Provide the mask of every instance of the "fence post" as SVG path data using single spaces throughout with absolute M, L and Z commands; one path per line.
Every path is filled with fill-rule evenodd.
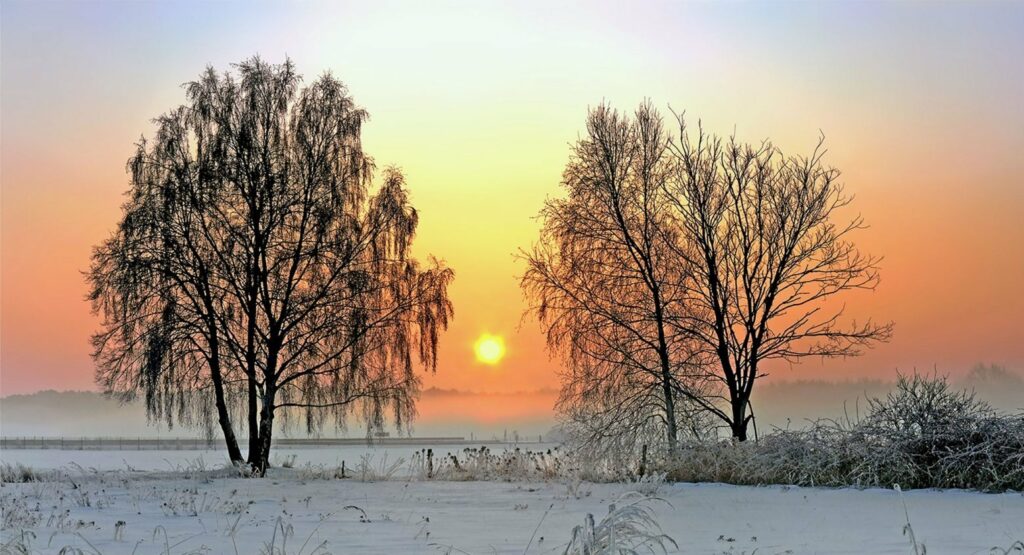
M 648 447 L 645 443 L 642 447 L 641 457 L 638 474 L 641 478 L 646 474 L 647 458 Z

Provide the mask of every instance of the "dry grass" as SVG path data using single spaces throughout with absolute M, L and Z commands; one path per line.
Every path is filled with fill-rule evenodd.
M 678 549 L 676 542 L 662 531 L 650 506 L 651 502 L 663 500 L 633 493 L 624 496 L 608 507 L 608 514 L 597 523 L 592 514 L 587 514 L 583 524 L 573 528 L 570 541 L 563 553 L 567 555 L 620 555 L 644 553 L 667 553 L 669 545 Z
M 12 464 L 3 462 L 0 466 L 0 483 L 15 483 L 46 482 L 62 479 L 61 473 L 56 471 L 39 471 L 20 463 Z
M 560 454 L 558 449 L 538 451 L 516 448 L 495 452 L 484 446 L 479 448 L 466 448 L 460 451 L 446 453 L 442 455 L 425 450 L 418 451 L 411 459 L 409 466 L 409 476 L 418 479 L 429 479 L 463 481 L 489 480 L 506 481 L 516 481 L 529 480 L 542 481 L 564 476 L 571 468 L 566 458 Z

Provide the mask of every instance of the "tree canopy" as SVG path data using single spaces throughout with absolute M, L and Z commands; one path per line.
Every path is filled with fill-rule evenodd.
M 246 412 L 249 436 L 249 461 L 260 470 L 266 469 L 277 408 L 301 411 L 310 430 L 321 426 L 329 414 L 341 426 L 354 409 L 371 430 L 381 428 L 389 415 L 399 427 L 414 417 L 418 365 L 436 371 L 437 341 L 453 313 L 447 290 L 454 273 L 434 258 L 424 265 L 409 254 L 419 221 L 400 170 L 386 167 L 377 186 L 373 161 L 361 148 L 361 130 L 367 116 L 337 79 L 327 73 L 305 87 L 290 60 L 276 66 L 254 58 L 236 65 L 235 72 L 219 73 L 211 68 L 185 86 L 187 103 L 157 118 L 155 138 L 141 141 L 128 164 L 132 184 L 114 235 L 95 249 L 88 277 L 94 309 L 103 316 L 103 328 L 94 338 L 97 381 L 109 392 L 126 397 L 143 394 L 151 417 L 212 426 L 215 413 L 233 461 L 242 459 L 233 433 L 233 413 Z
M 763 362 L 778 359 L 793 361 L 809 356 L 851 356 L 891 335 L 892 323 L 842 323 L 843 310 L 828 302 L 850 289 L 873 289 L 879 281 L 878 258 L 861 253 L 850 239 L 864 224 L 860 217 L 844 220 L 841 211 L 851 202 L 839 181 L 839 171 L 824 164 L 822 143 L 808 157 L 788 156 L 768 141 L 755 146 L 688 129 L 682 116 L 677 119 L 678 133 L 668 132 L 658 112 L 647 102 L 629 116 L 602 104 L 588 113 L 586 135 L 576 143 L 562 179 L 566 197 L 548 200 L 540 214 L 542 226 L 538 243 L 524 255 L 528 266 L 521 284 L 547 334 L 549 348 L 566 363 L 559 408 L 578 428 L 592 429 L 591 439 L 664 437 L 671 452 L 682 430 L 701 436 L 702 415 L 728 426 L 733 437 L 744 441 L 752 415 L 749 399 L 756 380 L 764 374 Z M 652 427 L 661 431 L 653 435 L 638 432 Z

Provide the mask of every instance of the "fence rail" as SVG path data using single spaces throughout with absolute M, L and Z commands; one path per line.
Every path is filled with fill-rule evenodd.
M 21 449 L 98 450 L 195 450 L 218 449 L 222 448 L 222 441 L 219 437 L 211 440 L 203 438 L 176 438 L 108 437 L 102 438 L 66 437 L 0 437 L 0 450 Z M 516 442 L 497 440 L 467 439 L 463 437 L 418 437 L 348 438 L 282 438 L 274 440 L 276 446 L 309 447 L 325 447 L 351 445 L 374 445 L 378 446 L 397 445 L 411 446 L 452 445 L 506 445 L 539 443 L 542 438 L 538 436 L 535 441 L 525 441 L 521 438 Z

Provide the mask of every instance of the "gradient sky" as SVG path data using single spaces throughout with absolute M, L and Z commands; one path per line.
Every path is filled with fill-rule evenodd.
M 702 120 L 708 129 L 755 142 L 769 136 L 786 151 L 807 151 L 822 131 L 829 139 L 828 161 L 840 168 L 857 209 L 873 226 L 858 236 L 862 249 L 885 257 L 879 291 L 848 297 L 850 315 L 896 321 L 895 339 L 858 359 L 815 361 L 775 371 L 775 377 L 839 379 L 892 376 L 896 369 L 933 369 L 956 374 L 983 360 L 1024 370 L 1024 56 L 1024 4 L 1018 3 L 552 3 L 412 2 L 408 3 L 286 4 L 216 2 L 0 2 L 0 230 L 0 394 L 94 387 L 87 337 L 99 326 L 86 304 L 83 278 L 90 251 L 114 227 L 127 183 L 124 165 L 138 136 L 152 132 L 150 119 L 184 101 L 180 84 L 196 77 L 208 63 L 220 69 L 256 53 L 273 62 L 290 55 L 307 79 L 331 69 L 371 114 L 363 140 L 379 165 L 396 164 L 405 172 L 422 219 L 416 250 L 444 258 L 455 270 L 456 321 L 442 340 L 440 371 L 430 386 L 486 391 L 514 391 L 558 386 L 535 322 L 519 320 L 524 306 L 516 277 L 523 269 L 512 253 L 536 240 L 538 223 L 533 219 L 546 196 L 558 195 L 560 174 L 589 107 L 605 100 L 628 110 L 645 98 Z M 504 336 L 509 354 L 494 367 L 475 362 L 471 345 L 484 332 Z

